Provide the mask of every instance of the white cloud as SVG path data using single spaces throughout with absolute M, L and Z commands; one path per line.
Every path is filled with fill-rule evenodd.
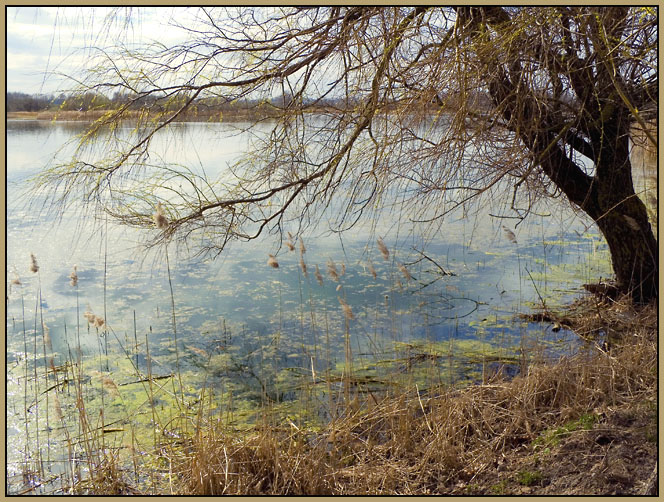
M 49 75 L 45 82 L 43 76 L 46 72 L 58 72 L 76 76 L 82 76 L 90 49 L 94 47 L 108 47 L 119 43 L 138 44 L 156 40 L 166 44 L 176 43 L 182 40 L 182 32 L 170 24 L 171 20 L 182 19 L 186 16 L 182 8 L 166 7 L 132 8 L 88 7 L 7 7 L 7 45 L 6 62 L 8 91 L 33 93 L 58 91 L 63 84 L 61 79 Z

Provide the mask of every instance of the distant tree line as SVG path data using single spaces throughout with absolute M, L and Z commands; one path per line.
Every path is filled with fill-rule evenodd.
M 9 92 L 6 96 L 6 112 L 35 112 L 51 110 L 71 111 L 116 110 L 124 106 L 131 110 L 146 110 L 157 113 L 173 112 L 181 109 L 188 100 L 186 95 L 170 96 L 116 92 L 110 97 L 100 93 L 90 92 L 68 95 L 61 93 L 57 95 L 29 94 L 18 92 Z M 358 105 L 360 96 L 339 98 L 330 97 L 316 99 L 299 97 L 295 98 L 290 94 L 286 93 L 274 97 L 236 100 L 232 101 L 222 96 L 207 96 L 196 99 L 187 108 L 187 115 L 207 115 L 211 113 L 238 110 L 255 110 L 269 115 L 269 109 L 285 109 L 291 107 L 304 107 L 313 110 L 324 108 L 348 109 Z M 482 94 L 475 97 L 480 103 L 485 103 L 488 98 Z

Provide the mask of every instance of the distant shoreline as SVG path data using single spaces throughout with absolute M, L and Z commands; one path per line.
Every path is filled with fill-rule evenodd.
M 115 110 L 102 110 L 80 111 L 45 110 L 36 112 L 32 111 L 6 112 L 6 119 L 14 120 L 73 121 L 94 121 Z M 179 122 L 185 121 L 190 122 L 226 122 L 242 120 L 253 120 L 263 118 L 270 118 L 267 113 L 260 114 L 252 110 L 230 110 L 225 112 L 205 113 L 184 113 L 175 120 Z M 140 117 L 145 118 L 145 114 L 138 111 L 131 111 L 123 118 L 128 120 L 137 119 Z M 169 115 L 163 115 L 164 118 Z

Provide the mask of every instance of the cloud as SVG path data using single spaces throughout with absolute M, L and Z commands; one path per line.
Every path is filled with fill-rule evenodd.
M 6 39 L 7 90 L 32 93 L 57 91 L 64 85 L 62 80 L 50 74 L 58 71 L 82 79 L 86 64 L 93 59 L 91 55 L 95 48 L 109 47 L 120 43 L 139 44 L 155 41 L 168 45 L 183 42 L 184 32 L 175 26 L 179 21 L 190 26 L 195 23 L 187 8 L 167 7 L 8 7 Z M 45 73 L 49 75 L 45 82 L 43 77 Z

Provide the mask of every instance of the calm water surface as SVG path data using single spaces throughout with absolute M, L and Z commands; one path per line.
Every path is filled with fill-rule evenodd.
M 409 361 L 419 354 L 431 354 L 425 386 L 437 378 L 444 383 L 479 379 L 487 361 L 509 360 L 524 352 L 549 358 L 570 350 L 579 343 L 574 335 L 545 324 L 523 323 L 513 317 L 540 303 L 540 294 L 551 306 L 577 295 L 582 283 L 611 275 L 604 242 L 587 220 L 558 202 L 544 207 L 515 229 L 514 220 L 494 218 L 488 214 L 509 214 L 509 201 L 498 200 L 474 214 L 452 213 L 435 229 L 395 221 L 393 215 L 364 223 L 341 236 L 330 232 L 324 222 L 303 234 L 308 277 L 299 268 L 299 251 L 291 252 L 273 236 L 234 245 L 215 261 L 191 259 L 169 248 L 170 284 L 164 249 L 145 254 L 139 246 L 146 235 L 83 215 L 72 206 L 58 222 L 40 207 L 39 200 L 25 200 L 26 181 L 50 163 L 54 155 L 68 140 L 82 131 L 83 124 L 9 120 L 7 127 L 7 266 L 9 279 L 20 278 L 21 286 L 11 285 L 7 300 L 8 428 L 11 474 L 18 474 L 27 457 L 34 458 L 35 427 L 45 428 L 45 404 L 30 409 L 27 444 L 24 403 L 46 389 L 46 381 L 36 386 L 29 376 L 52 356 L 56 367 L 77 359 L 79 345 L 84 369 L 92 383 L 98 374 L 110 374 L 120 389 L 146 372 L 148 344 L 152 374 L 167 375 L 180 368 L 187 396 L 196 397 L 204 380 L 221 397 L 233 392 L 238 413 L 268 400 L 287 403 L 299 397 L 301 379 L 341 373 L 349 353 L 353 371 L 377 381 L 396 370 L 384 361 Z M 178 124 L 154 138 L 155 155 L 213 177 L 220 176 L 249 146 L 250 136 L 227 124 Z M 87 310 L 105 318 L 107 330 L 89 327 L 82 314 Z M 48 328 L 52 348 L 44 359 L 42 321 Z M 375 245 L 380 235 L 392 253 L 386 262 Z M 335 414 L 322 400 L 316 412 L 324 419 Z M 116 414 L 127 413 L 131 394 L 123 395 Z M 346 322 L 339 297 L 351 307 L 355 317 Z M 71 288 L 68 276 L 76 264 L 80 285 Z M 336 282 L 327 272 L 327 263 L 333 260 L 340 276 Z M 29 272 L 31 252 L 40 265 L 39 275 Z M 268 252 L 277 255 L 279 269 L 266 266 Z M 177 346 L 173 334 L 171 284 L 174 298 Z M 413 278 L 407 280 L 396 264 L 404 262 Z M 313 275 L 316 264 L 325 278 L 321 286 Z M 437 267 L 420 252 L 454 275 L 441 276 Z M 501 226 L 508 225 L 515 234 L 515 243 Z M 370 273 L 369 261 L 375 266 L 376 278 Z M 67 147 L 57 155 L 66 158 Z

